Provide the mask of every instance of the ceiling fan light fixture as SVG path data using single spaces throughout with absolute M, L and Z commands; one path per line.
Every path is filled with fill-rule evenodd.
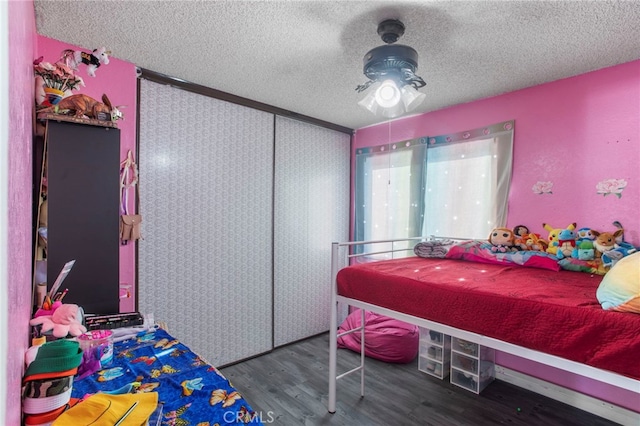
M 371 103 L 372 99 L 370 95 L 365 96 L 358 104 L 375 114 L 381 115 L 385 117 L 396 116 L 414 109 L 424 101 L 427 96 L 417 91 L 417 89 L 426 85 L 423 79 L 415 74 L 418 66 L 418 54 L 412 47 L 401 45 L 393 45 L 404 33 L 404 24 L 397 20 L 385 20 L 378 25 L 378 33 L 386 44 L 375 48 L 366 53 L 363 60 L 363 73 L 370 80 L 356 88 L 356 92 L 362 92 L 372 87 L 371 91 L 375 91 L 374 100 L 378 104 L 374 107 Z
M 406 111 L 409 112 L 413 110 L 419 106 L 426 99 L 426 95 L 420 92 L 410 85 L 404 85 L 401 90 L 402 96 L 402 100 Z
M 375 92 L 375 100 L 380 107 L 385 108 L 390 108 L 394 107 L 400 103 L 401 99 L 401 92 L 396 83 L 393 80 L 389 79 L 388 80 L 384 80 Z
M 382 117 L 389 118 L 394 118 L 400 116 L 405 113 L 405 110 L 402 102 L 399 102 L 399 103 L 392 107 L 384 108 L 380 108 L 380 112 L 379 113 Z
M 364 98 L 358 102 L 358 105 L 365 109 L 366 109 L 375 115 L 378 111 L 379 107 L 377 102 L 375 98 L 376 89 L 380 86 L 380 82 L 376 82 L 371 85 L 373 90 L 370 90 Z

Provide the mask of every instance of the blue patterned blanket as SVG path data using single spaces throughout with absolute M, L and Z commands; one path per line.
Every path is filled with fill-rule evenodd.
M 159 392 L 159 403 L 163 404 L 161 425 L 189 425 L 242 424 L 246 423 L 262 424 L 260 417 L 249 405 L 240 394 L 220 372 L 162 329 L 158 329 L 140 335 L 135 338 L 114 344 L 114 359 L 109 365 L 87 377 L 73 382 L 72 398 L 81 398 L 86 395 L 104 391 L 114 391 L 135 382 L 134 388 L 136 392 Z

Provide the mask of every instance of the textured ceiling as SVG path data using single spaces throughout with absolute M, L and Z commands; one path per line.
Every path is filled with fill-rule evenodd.
M 353 129 L 385 121 L 360 108 L 356 103 L 365 95 L 356 93 L 355 87 L 367 80 L 362 73 L 362 58 L 368 50 L 383 44 L 376 31 L 378 22 L 388 18 L 400 19 L 406 26 L 405 34 L 398 43 L 412 46 L 419 54 L 418 74 L 428 83 L 421 91 L 428 96 L 417 112 L 431 111 L 575 75 L 640 58 L 640 1 L 258 1 L 77 1 L 35 0 L 36 21 L 39 34 L 90 49 L 106 45 L 114 57 L 131 62 L 140 67 Z

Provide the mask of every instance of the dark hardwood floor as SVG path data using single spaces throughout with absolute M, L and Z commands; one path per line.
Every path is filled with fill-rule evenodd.
M 386 426 L 407 425 L 486 425 L 503 424 L 516 425 L 575 426 L 616 425 L 610 421 L 510 384 L 495 380 L 479 396 L 449 383 L 448 379 L 440 380 L 418 371 L 417 360 L 409 364 L 390 364 L 366 358 L 365 398 L 360 398 L 360 375 L 356 373 L 339 380 L 338 385 L 336 414 L 327 412 L 329 339 L 328 333 L 277 349 L 269 353 L 220 370 L 241 393 L 266 424 L 287 425 L 338 425 L 359 426 L 382 425 Z M 338 372 L 342 373 L 356 366 L 359 361 L 359 355 L 341 348 L 338 352 Z

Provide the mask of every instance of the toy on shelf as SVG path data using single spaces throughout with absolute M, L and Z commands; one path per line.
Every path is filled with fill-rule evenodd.
M 117 107 L 113 106 L 105 93 L 102 97 L 102 103 L 84 94 L 76 94 L 62 99 L 57 105 L 39 110 L 38 113 L 48 113 L 52 112 L 67 115 L 72 115 L 77 118 L 87 117 L 98 120 L 114 122 L 123 118 L 122 112 L 118 109 L 123 106 Z
M 105 47 L 100 47 L 102 48 L 95 49 L 90 53 L 68 49 L 63 51 L 61 55 L 61 61 L 62 61 L 73 70 L 77 70 L 80 63 L 83 63 L 87 65 L 87 74 L 92 77 L 95 77 L 95 72 L 101 64 L 109 65 L 109 56 L 112 52 L 107 51 Z
M 41 332 L 44 333 L 51 330 L 54 337 L 62 338 L 68 335 L 75 336 L 79 336 L 87 331 L 85 326 L 83 326 L 79 319 L 79 309 L 78 305 L 72 304 L 64 304 L 60 303 L 58 306 L 54 306 L 48 311 L 52 314 L 39 315 L 29 321 L 30 325 L 35 326 L 42 325 Z

